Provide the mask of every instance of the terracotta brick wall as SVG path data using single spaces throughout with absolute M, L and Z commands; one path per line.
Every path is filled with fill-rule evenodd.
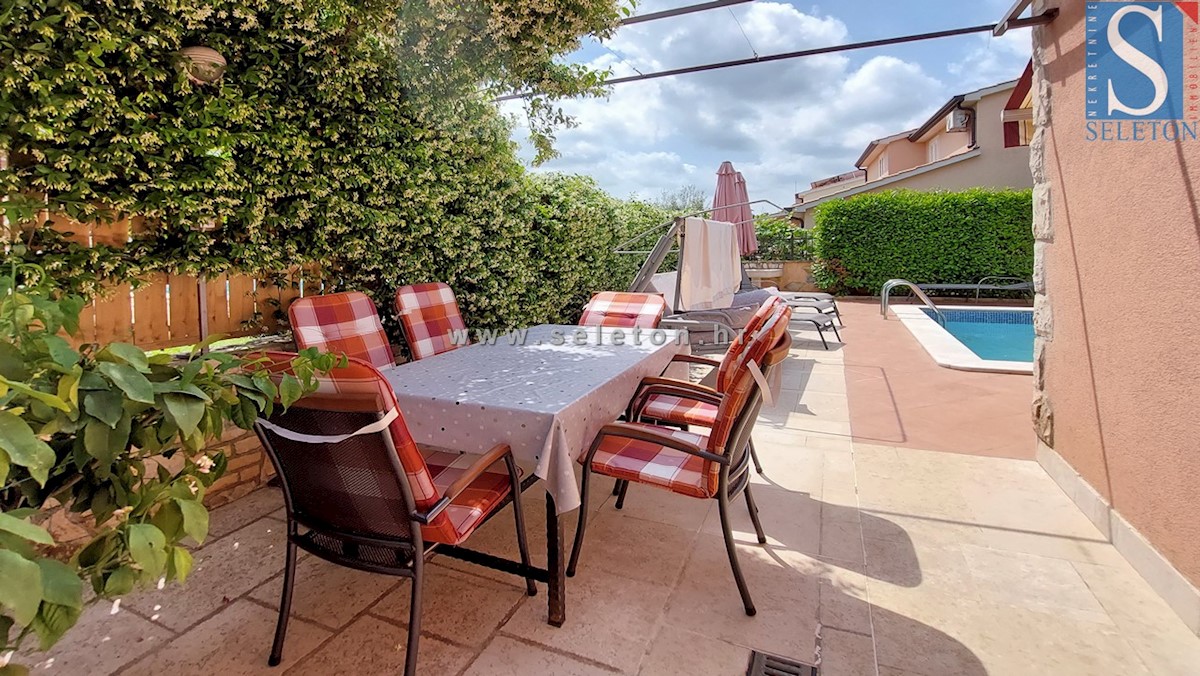
M 210 509 L 229 503 L 247 494 L 266 483 L 274 474 L 274 470 L 254 432 L 235 428 L 227 431 L 221 440 L 210 446 L 207 451 L 211 454 L 223 452 L 228 459 L 227 471 L 208 491 L 205 502 Z

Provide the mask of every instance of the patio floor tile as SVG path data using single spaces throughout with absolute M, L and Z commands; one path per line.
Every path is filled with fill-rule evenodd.
M 292 614 L 324 627 L 334 629 L 343 627 L 369 606 L 402 583 L 396 577 L 359 571 L 330 563 L 311 556 L 298 562 L 296 578 L 293 589 Z M 278 608 L 282 583 L 282 565 L 280 574 L 253 590 L 250 597 L 274 608 Z
M 697 542 L 679 584 L 671 598 L 666 617 L 667 624 L 705 636 L 752 648 L 808 660 L 814 653 L 819 596 L 817 571 L 826 565 L 809 557 L 788 551 L 754 545 L 738 545 L 739 560 L 757 610 L 756 617 L 746 616 L 730 567 L 724 546 L 720 538 L 706 538 Z
M 27 659 L 17 661 L 31 666 L 34 673 L 63 674 L 108 674 L 168 642 L 174 636 L 172 632 L 125 609 L 112 615 L 110 602 L 101 600 L 86 609 L 75 626 L 49 654 L 25 650 L 21 653 Z M 36 647 L 36 636 L 26 638 L 26 647 Z
M 407 653 L 407 629 L 371 616 L 359 618 L 343 631 L 286 672 L 288 676 L 329 676 L 335 674 L 397 674 L 402 673 Z M 472 650 L 456 646 L 427 635 L 422 635 L 418 651 L 418 674 L 455 674 L 462 670 L 475 654 Z
M 422 631 L 465 646 L 482 647 L 500 625 L 508 619 L 516 607 L 526 596 L 523 589 L 439 565 L 428 565 L 425 569 L 425 586 L 422 603 Z M 408 626 L 411 586 L 405 579 L 368 612 L 373 615 L 385 618 L 401 626 Z M 539 585 L 539 599 L 543 599 L 546 592 L 545 585 Z
M 561 628 L 547 625 L 545 602 L 539 602 L 541 597 L 524 602 L 501 630 L 506 633 L 599 662 L 623 672 L 630 672 L 636 669 L 654 634 L 654 629 L 667 603 L 671 587 L 634 580 L 607 572 L 601 564 L 581 565 L 577 576 L 569 579 L 567 593 L 567 621 Z
M 314 649 L 331 634 L 327 631 L 297 618 L 290 620 L 281 666 L 272 670 L 266 665 L 278 615 L 275 611 L 246 600 L 238 600 L 210 618 L 121 672 L 130 676 L 174 674 L 219 674 L 229 676 L 283 672 Z
M 209 540 L 214 540 L 224 536 L 264 516 L 271 516 L 277 513 L 281 519 L 286 518 L 282 509 L 284 505 L 282 493 L 278 488 L 263 487 L 211 512 L 210 517 Z
M 130 607 L 177 632 L 195 624 L 283 570 L 286 526 L 273 519 L 262 519 L 243 527 L 220 539 L 212 541 L 194 552 L 194 568 L 185 585 L 172 584 L 161 590 L 151 590 L 135 595 L 128 600 Z
M 593 517 L 587 526 L 578 567 L 598 567 L 608 572 L 633 579 L 669 587 L 673 586 L 682 570 L 696 533 L 671 525 L 642 520 L 624 515 L 609 505 Z M 697 499 L 667 493 L 678 502 Z M 626 507 L 632 499 L 627 495 Z
M 557 676 L 609 676 L 616 672 L 608 668 L 585 662 L 567 655 L 501 635 L 496 637 L 483 651 L 465 672 L 464 676 L 529 676 L 535 674 L 553 674 Z
M 874 673 L 876 662 L 873 641 L 870 635 L 848 632 L 836 629 L 826 628 L 822 631 L 820 673 L 824 676 L 862 676 Z
M 638 673 L 645 676 L 660 676 L 668 674 L 690 674 L 710 676 L 743 676 L 746 672 L 750 657 L 750 649 L 723 641 L 709 638 L 667 625 L 660 629 L 642 663 Z

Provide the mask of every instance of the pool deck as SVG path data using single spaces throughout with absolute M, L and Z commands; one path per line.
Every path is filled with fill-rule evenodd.
M 1030 420 L 1030 404 L 1033 392 L 1031 375 L 969 372 L 940 367 L 900 321 L 894 317 L 884 320 L 880 315 L 878 301 L 848 300 L 838 303 L 847 326 L 840 330 L 848 343 L 843 347 L 853 441 L 899 447 L 1018 459 L 1034 459 L 1036 441 Z

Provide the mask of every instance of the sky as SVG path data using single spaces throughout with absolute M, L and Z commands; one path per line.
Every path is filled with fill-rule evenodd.
M 719 164 L 726 159 L 745 175 L 751 199 L 768 199 L 784 207 L 812 181 L 855 169 L 853 163 L 871 140 L 916 127 L 954 95 L 1019 77 L 1031 53 L 1030 29 L 1018 29 L 996 39 L 988 33 L 740 67 L 613 86 L 608 97 L 563 102 L 564 110 L 575 118 L 579 126 L 558 132 L 559 157 L 533 170 L 588 174 L 613 196 L 651 198 L 688 184 L 712 194 Z M 567 60 L 611 69 L 614 77 L 788 51 L 997 22 L 1012 0 L 826 0 L 814 3 L 758 0 L 742 5 L 628 26 L 606 41 L 589 40 Z M 700 2 L 696 0 L 641 0 L 635 13 L 647 13 Z M 503 109 L 516 117 L 515 139 L 526 138 L 518 103 L 507 102 Z M 521 154 L 530 159 L 533 153 L 525 143 Z

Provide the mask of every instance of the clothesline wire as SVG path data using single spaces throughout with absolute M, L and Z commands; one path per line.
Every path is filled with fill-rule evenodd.
M 738 27 L 756 59 L 760 57 L 752 42 L 738 18 L 731 8 L 726 9 L 735 22 Z
M 914 34 L 889 38 L 800 50 L 791 52 L 691 66 L 612 79 L 605 81 L 605 87 L 639 81 L 696 73 L 760 63 L 764 63 L 854 50 L 865 49 L 993 31 L 998 24 L 985 24 L 969 27 Z M 1056 8 L 1039 15 L 1025 19 L 1010 20 L 1007 24 L 1008 28 L 1021 28 L 1049 23 L 1059 14 Z M 498 102 L 535 96 L 537 92 L 520 92 L 497 97 L 493 100 Z

